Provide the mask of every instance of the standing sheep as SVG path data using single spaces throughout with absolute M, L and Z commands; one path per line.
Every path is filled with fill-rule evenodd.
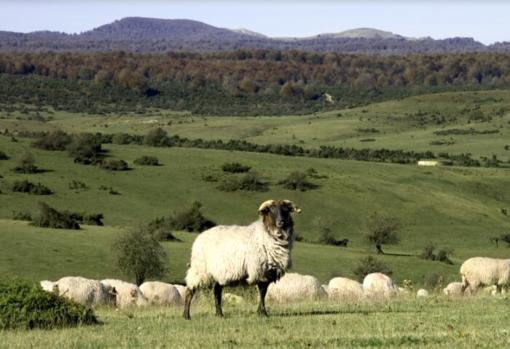
M 116 289 L 117 295 L 117 306 L 121 308 L 134 305 L 141 306 L 149 305 L 147 299 L 136 285 L 121 280 L 109 279 L 105 279 L 100 282 L 107 287 L 111 287 Z
M 391 278 L 384 274 L 380 273 L 373 273 L 366 275 L 363 281 L 363 287 L 365 294 L 370 297 L 379 297 L 388 298 L 393 296 L 398 293 L 398 288 L 393 282 Z
M 182 303 L 182 299 L 177 289 L 172 285 L 167 283 L 155 281 L 150 281 L 142 284 L 139 288 L 143 294 L 151 304 L 164 305 L 164 306 L 181 305 Z
M 358 301 L 362 299 L 364 295 L 363 285 L 357 281 L 342 277 L 336 277 L 331 279 L 328 285 L 329 290 L 328 295 L 330 300 L 347 301 Z
M 89 306 L 96 305 L 115 304 L 117 295 L 115 288 L 107 286 L 96 280 L 88 279 L 81 277 L 64 277 L 55 282 L 53 289 L 57 289 L 59 295 L 73 300 L 78 303 Z
M 510 284 L 510 259 L 501 259 L 482 257 L 475 257 L 467 260 L 461 265 L 460 272 L 462 278 L 463 292 L 467 289 L 472 292 L 473 292 L 481 286 L 490 286 L 495 285 L 498 292 L 501 292 L 503 286 Z
M 463 286 L 462 282 L 451 282 L 443 289 L 443 293 L 447 296 L 452 297 L 462 296 L 463 292 Z
M 260 219 L 247 226 L 217 226 L 201 233 L 194 242 L 192 248 L 190 266 L 186 275 L 187 288 L 185 297 L 184 318 L 190 320 L 190 304 L 194 293 L 198 288 L 213 286 L 217 316 L 222 316 L 221 299 L 222 289 L 225 285 L 245 281 L 249 284 L 257 284 L 260 297 L 258 313 L 267 316 L 265 305 L 265 298 L 269 284 L 279 279 L 291 265 L 290 253 L 292 248 L 294 237 L 294 226 L 291 213 L 301 212 L 290 200 L 268 200 L 261 204 L 258 211 Z
M 267 293 L 267 299 L 280 303 L 285 303 L 302 301 L 306 300 L 311 301 L 323 298 L 327 296 L 327 293 L 325 292 L 317 278 L 309 275 L 303 275 L 296 273 L 287 273 L 277 281 L 269 285 Z

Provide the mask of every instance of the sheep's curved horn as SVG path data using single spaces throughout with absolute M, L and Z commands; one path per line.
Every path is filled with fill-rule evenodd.
M 264 202 L 260 205 L 260 206 L 258 210 L 259 213 L 263 213 L 261 212 L 265 210 L 265 209 L 269 207 L 273 204 L 274 204 L 274 200 L 268 200 Z
M 292 212 L 300 213 L 301 211 L 301 209 L 295 205 L 292 201 L 288 200 L 283 200 L 283 202 L 289 206 L 291 208 Z

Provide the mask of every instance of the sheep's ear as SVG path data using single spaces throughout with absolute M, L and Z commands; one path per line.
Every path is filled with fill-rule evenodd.
M 260 205 L 260 206 L 258 210 L 259 214 L 264 214 L 268 212 L 270 206 L 274 204 L 274 200 L 268 200 L 264 202 Z
M 295 205 L 292 201 L 288 200 L 283 200 L 284 203 L 290 208 L 291 212 L 300 213 L 301 211 L 301 209 Z
M 108 290 L 109 294 L 113 295 L 117 295 L 118 293 L 115 287 L 111 286 L 109 286 Z

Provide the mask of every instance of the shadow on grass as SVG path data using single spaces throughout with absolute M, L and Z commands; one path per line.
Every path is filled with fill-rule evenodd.
M 282 317 L 305 316 L 314 316 L 327 315 L 350 314 L 357 314 L 366 315 L 373 314 L 396 313 L 417 313 L 418 311 L 405 310 L 399 309 L 376 309 L 372 310 L 340 309 L 336 310 L 332 309 L 321 309 L 319 310 L 300 310 L 281 312 L 270 313 L 269 317 Z

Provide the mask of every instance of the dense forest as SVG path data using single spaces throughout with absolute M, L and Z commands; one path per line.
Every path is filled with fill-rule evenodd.
M 199 53 L 138 54 L 125 52 L 103 53 L 0 53 L 0 93 L 3 97 L 3 102 L 47 104 L 59 109 L 99 113 L 133 109 L 133 106 L 167 108 L 190 111 L 200 114 L 224 114 L 241 115 L 301 113 L 360 105 L 364 103 L 433 91 L 498 88 L 510 87 L 510 55 L 494 53 L 475 53 L 432 55 L 406 55 L 388 56 L 267 50 L 238 50 L 229 52 Z

